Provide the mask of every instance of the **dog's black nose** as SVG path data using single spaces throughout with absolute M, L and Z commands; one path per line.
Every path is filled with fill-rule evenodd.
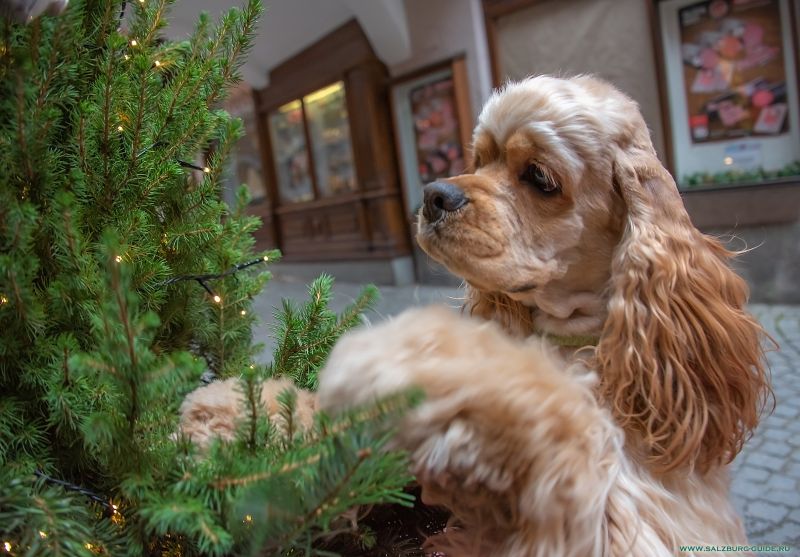
M 441 219 L 445 213 L 455 211 L 466 204 L 469 201 L 463 191 L 457 186 L 453 184 L 445 182 L 434 182 L 424 187 L 423 191 L 424 199 L 423 216 L 430 222 L 435 222 Z

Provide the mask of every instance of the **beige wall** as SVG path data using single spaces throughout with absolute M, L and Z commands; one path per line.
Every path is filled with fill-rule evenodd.
M 611 81 L 637 101 L 650 128 L 654 144 L 661 157 L 665 157 L 665 146 L 650 25 L 645 2 L 641 0 L 547 0 L 499 19 L 497 28 L 498 54 L 504 78 L 519 79 L 532 75 L 547 74 L 568 76 L 583 73 L 591 73 Z
M 412 53 L 410 58 L 389 68 L 391 75 L 396 77 L 461 54 L 465 54 L 469 84 L 471 109 L 475 118 L 492 90 L 491 75 L 482 9 L 480 0 L 404 0 L 409 29 Z

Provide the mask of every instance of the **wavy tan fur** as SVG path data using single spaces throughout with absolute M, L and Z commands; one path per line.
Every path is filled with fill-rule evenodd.
M 235 378 L 216 381 L 198 388 L 187 395 L 181 406 L 179 429 L 180 433 L 193 441 L 198 448 L 204 451 L 214 439 L 229 441 L 234 440 L 239 424 L 246 416 L 245 398 L 239 380 Z M 312 426 L 317 404 L 315 394 L 298 388 L 289 379 L 270 379 L 264 381 L 261 386 L 260 400 L 261 406 L 260 411 L 264 413 L 276 427 L 280 435 L 286 435 L 288 426 L 281 411 L 279 396 L 285 391 L 292 391 L 297 395 L 294 417 L 295 425 L 304 431 Z
M 732 254 L 716 240 L 697 231 L 690 223 L 672 180 L 651 152 L 632 146 L 616 154 L 614 177 L 628 208 L 625 233 L 613 260 L 609 312 L 596 355 L 603 396 L 607 399 L 620 425 L 641 437 L 651 469 L 667 471 L 684 465 L 697 466 L 703 471 L 733 459 L 757 423 L 769 388 L 764 365 L 761 326 L 743 310 L 748 294 L 747 284 L 727 265 Z
M 339 342 L 320 377 L 320 406 L 334 410 L 413 386 L 424 388 L 428 398 L 403 421 L 395 442 L 410 451 L 412 465 L 427 501 L 444 505 L 454 513 L 450 526 L 428 544 L 451 557 L 606 556 L 680 556 L 679 545 L 745 545 L 746 535 L 728 497 L 727 463 L 737 455 L 771 393 L 763 356 L 761 327 L 744 310 L 748 288 L 729 266 L 731 253 L 693 227 L 671 177 L 659 163 L 637 104 L 608 84 L 586 75 L 566 80 L 543 76 L 505 85 L 483 108 L 474 135 L 474 173 L 446 179 L 463 191 L 469 203 L 431 223 L 421 212 L 417 237 L 421 247 L 468 283 L 463 316 L 436 309 L 413 310 L 382 326 L 350 333 Z M 547 345 L 546 335 L 600 337 L 596 349 L 579 351 Z M 520 177 L 533 163 L 560 188 L 556 194 L 546 195 Z

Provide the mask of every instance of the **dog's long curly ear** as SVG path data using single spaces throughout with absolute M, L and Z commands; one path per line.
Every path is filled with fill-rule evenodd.
M 747 284 L 729 268 L 728 261 L 733 255 L 716 240 L 699 232 L 690 222 L 673 180 L 648 146 L 615 147 L 614 186 L 626 205 L 627 214 L 624 233 L 613 259 L 608 317 L 595 355 L 601 376 L 600 387 L 616 417 L 653 470 L 664 472 L 688 466 L 703 471 L 715 464 L 732 460 L 756 425 L 765 402 L 771 395 L 763 353 L 763 328 L 743 310 L 748 294 Z

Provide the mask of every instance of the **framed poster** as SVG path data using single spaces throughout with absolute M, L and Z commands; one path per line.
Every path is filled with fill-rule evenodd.
M 663 0 L 658 3 L 658 16 L 672 145 L 674 173 L 682 185 L 702 183 L 698 176 L 756 177 L 779 176 L 795 168 L 800 157 L 800 140 L 796 49 L 790 16 L 791 0 Z
M 422 183 L 428 183 L 440 178 L 462 174 L 465 168 L 465 155 L 461 140 L 461 132 L 457 114 L 453 76 L 447 75 L 437 80 L 419 85 L 410 91 L 409 96 L 419 178 Z
M 789 126 L 786 77 L 781 32 L 781 20 L 778 0 L 753 3 L 749 6 L 723 0 L 696 2 L 678 10 L 683 66 L 683 72 L 692 141 L 698 143 L 746 137 L 780 135 L 787 132 Z
M 466 78 L 463 57 L 450 62 L 427 68 L 396 80 L 392 87 L 392 107 L 395 123 L 396 142 L 403 181 L 406 209 L 410 215 L 415 214 L 422 201 L 422 186 L 438 179 L 463 173 L 468 165 L 468 147 L 472 131 L 472 121 L 466 86 Z

